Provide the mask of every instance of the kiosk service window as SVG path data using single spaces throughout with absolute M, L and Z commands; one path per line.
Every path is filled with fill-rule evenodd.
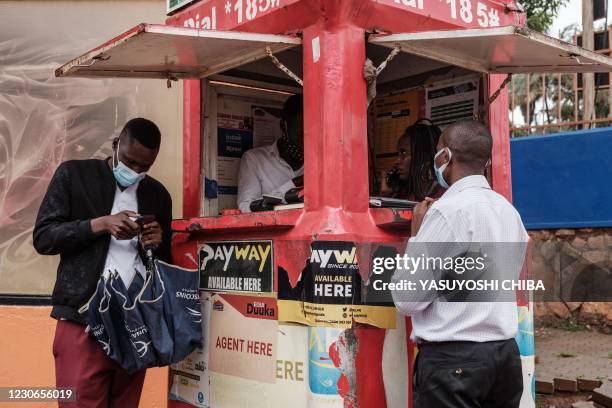
M 287 99 L 302 92 L 302 49 L 300 36 L 291 36 L 218 31 L 147 24 L 141 24 L 60 67 L 56 72 L 57 76 L 158 78 L 167 80 L 168 87 L 177 79 L 201 79 L 202 102 L 202 181 L 201 216 L 214 216 L 241 206 L 237 201 L 241 161 L 248 150 L 265 148 L 273 155 L 279 152 L 273 147 L 283 135 L 282 107 Z M 366 55 L 376 66 L 376 97 L 370 106 L 368 136 L 370 193 L 376 195 L 397 182 L 398 163 L 409 154 L 416 160 L 421 152 L 400 145 L 402 137 L 408 127 L 425 117 L 441 128 L 456 120 L 475 117 L 485 120 L 491 92 L 483 79 L 488 73 L 561 72 L 585 72 L 608 71 L 612 68 L 609 58 L 522 27 L 502 27 L 406 33 L 367 35 L 364 40 Z M 298 187 L 289 197 L 263 191 L 255 210 L 300 208 L 307 198 Z M 392 198 L 422 199 L 423 188 L 429 193 L 434 184 L 417 189 L 414 180 L 404 195 L 386 194 Z M 410 206 L 409 202 L 370 200 L 373 206 Z M 409 178 L 400 171 L 399 184 L 405 183 Z M 422 177 L 426 184 L 429 174 Z

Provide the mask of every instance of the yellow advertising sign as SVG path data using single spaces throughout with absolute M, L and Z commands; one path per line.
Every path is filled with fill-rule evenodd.
M 396 329 L 396 309 L 388 306 L 358 305 L 324 304 L 320 304 L 290 300 L 278 300 L 279 317 L 279 321 L 293 322 L 320 327 L 349 328 L 353 326 L 353 321 L 370 325 L 381 328 Z

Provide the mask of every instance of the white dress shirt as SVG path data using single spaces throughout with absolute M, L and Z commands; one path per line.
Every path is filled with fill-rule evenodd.
M 406 251 L 407 256 L 419 257 L 411 252 L 411 243 L 475 243 L 527 243 L 528 236 L 517 211 L 504 197 L 492 190 L 484 176 L 475 175 L 463 178 L 454 183 L 428 210 L 417 235 L 409 239 Z M 417 342 L 464 341 L 484 342 L 509 339 L 516 335 L 518 326 L 517 302 L 447 302 L 434 297 L 423 297 L 423 293 L 414 294 L 393 291 L 393 298 L 400 313 L 411 315 L 413 328 L 411 338 Z M 456 254 L 442 253 L 453 245 L 432 245 L 438 253 L 427 256 L 451 257 Z M 524 250 L 519 250 L 523 257 L 512 264 L 512 272 L 518 280 L 524 257 Z M 393 282 L 409 278 L 407 270 L 397 269 L 393 277 Z
M 109 271 L 117 271 L 125 285 L 128 289 L 137 270 L 144 278 L 146 270 L 138 253 L 139 237 L 135 237 L 130 240 L 119 240 L 111 235 L 109 247 L 103 271 L 104 277 L 108 276 Z M 138 182 L 122 191 L 117 185 L 116 188 L 111 214 L 115 214 L 122 211 L 126 210 L 138 212 L 138 205 L 136 192 L 139 184 Z
M 252 149 L 245 152 L 241 159 L 238 180 L 238 187 L 237 198 L 238 208 L 244 213 L 250 212 L 250 203 L 255 200 L 261 199 L 264 194 L 276 196 L 284 199 L 285 193 L 289 190 L 296 187 L 292 180 L 293 178 L 303 175 L 303 166 L 297 170 L 293 170 L 291 166 L 280 156 L 276 141 L 273 144 Z

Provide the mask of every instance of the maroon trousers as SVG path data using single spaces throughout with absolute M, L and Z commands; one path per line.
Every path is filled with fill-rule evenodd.
M 76 402 L 59 402 L 59 408 L 77 408 L 138 408 L 146 369 L 130 376 L 116 363 L 106 356 L 102 348 L 95 339 L 85 332 L 85 326 L 66 320 L 58 320 L 53 345 L 53 354 L 55 359 L 56 381 L 56 388 L 73 388 L 76 393 Z

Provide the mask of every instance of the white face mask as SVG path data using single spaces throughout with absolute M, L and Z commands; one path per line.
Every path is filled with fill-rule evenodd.
M 440 186 L 446 189 L 449 188 L 449 184 L 446 181 L 443 176 L 443 172 L 447 167 L 452 157 L 452 153 L 449 147 L 444 147 L 438 151 L 434 157 L 433 166 L 437 181 Z M 437 167 L 435 162 L 436 158 L 440 156 L 445 150 L 448 152 L 448 161 L 439 167 Z
M 126 165 L 118 159 L 118 155 L 120 140 L 117 145 L 117 148 L 113 157 L 113 174 L 116 180 L 120 185 L 124 187 L 128 187 L 141 181 L 146 176 L 146 172 L 138 173 L 133 170 Z

